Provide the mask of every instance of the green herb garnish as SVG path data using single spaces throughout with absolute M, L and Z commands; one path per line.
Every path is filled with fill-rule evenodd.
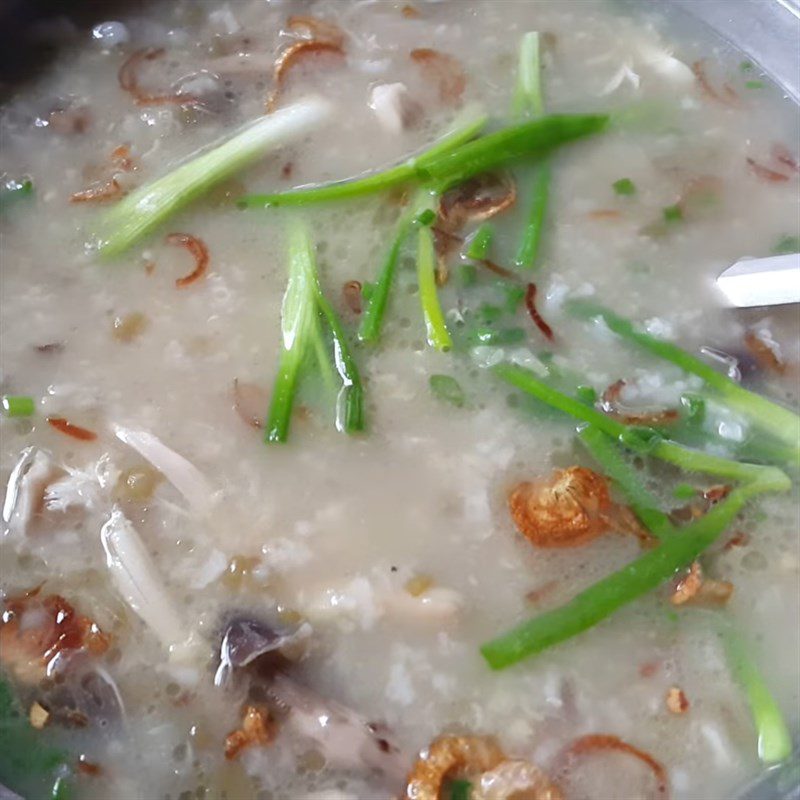
M 664 222 L 670 223 L 683 220 L 683 212 L 681 206 L 677 204 L 665 208 L 662 211 Z
M 452 341 L 445 322 L 438 296 L 435 277 L 436 265 L 436 259 L 433 235 L 429 227 L 420 226 L 418 232 L 417 273 L 420 297 L 426 329 L 428 344 L 432 347 L 444 351 L 451 349 Z
M 792 254 L 800 252 L 800 237 L 798 236 L 785 235 L 778 240 L 771 250 L 772 255 L 779 255 Z
M 95 231 L 95 244 L 101 256 L 110 257 L 118 255 L 150 232 L 174 213 L 207 192 L 216 184 L 228 178 L 258 160 L 268 152 L 300 136 L 330 115 L 331 105 L 320 99 L 308 99 L 258 119 L 226 141 L 191 159 L 162 177 L 133 191 L 115 205 L 101 217 Z
M 33 192 L 33 185 L 30 180 L 26 179 L 21 181 L 9 180 L 0 186 L 0 213 L 4 213 L 9 207 L 15 204 L 21 199 L 32 196 Z
M 697 496 L 697 490 L 689 484 L 681 483 L 674 488 L 672 494 L 675 499 L 682 500 L 690 500 Z
M 762 89 L 766 86 L 764 82 L 760 80 L 749 80 L 745 82 L 745 88 L 753 90 L 754 89 Z
M 636 187 L 632 180 L 628 178 L 621 178 L 613 183 L 612 186 L 616 194 L 622 196 L 631 196 L 637 193 Z
M 4 416 L 11 417 L 25 417 L 32 416 L 35 412 L 35 403 L 32 397 L 26 396 L 3 395 L 2 400 L 2 408 Z
M 455 378 L 447 375 L 436 374 L 429 377 L 429 387 L 434 396 L 456 407 L 463 407 L 465 403 L 465 395 L 461 386 Z
M 470 800 L 472 785 L 468 780 L 452 780 L 449 785 L 449 796 L 450 800 Z
M 495 346 L 502 346 L 520 343 L 525 340 L 526 336 L 525 331 L 521 328 L 496 329 L 485 326 L 479 326 L 468 333 L 468 340 L 472 345 Z
M 487 258 L 489 250 L 494 234 L 494 230 L 490 224 L 484 222 L 476 231 L 471 238 L 469 244 L 466 254 L 468 258 L 479 261 Z

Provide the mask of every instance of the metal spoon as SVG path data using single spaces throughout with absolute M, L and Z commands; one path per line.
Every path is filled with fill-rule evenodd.
M 789 254 L 765 258 L 748 258 L 742 259 L 724 271 L 717 279 L 716 284 L 730 306 L 742 308 L 800 303 L 800 254 Z

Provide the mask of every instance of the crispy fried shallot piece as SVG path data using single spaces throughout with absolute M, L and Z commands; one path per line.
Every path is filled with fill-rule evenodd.
M 269 401 L 269 392 L 256 384 L 244 382 L 234 379 L 233 390 L 234 407 L 240 417 L 244 422 L 253 427 L 259 429 L 263 427 L 263 421 Z
M 407 4 L 402 7 L 401 12 L 402 16 L 407 19 L 415 19 L 421 17 L 421 14 L 418 9 L 413 6 Z
M 274 71 L 274 87 L 267 99 L 265 107 L 267 113 L 274 111 L 281 94 L 285 86 L 286 77 L 291 68 L 309 57 L 326 56 L 332 56 L 342 60 L 346 59 L 342 46 L 329 41 L 311 39 L 296 42 L 288 47 L 280 54 L 275 62 Z
M 547 482 L 522 482 L 511 491 L 508 500 L 511 515 L 519 531 L 535 545 L 543 547 L 573 547 L 589 542 L 610 529 L 610 516 L 614 508 L 605 478 L 589 469 L 575 466 L 565 470 L 556 470 L 551 480 Z
M 756 177 L 765 182 L 774 183 L 785 182 L 789 180 L 789 176 L 785 173 L 774 170 L 759 163 L 749 156 L 745 159 L 750 169 Z
M 698 60 L 692 64 L 691 68 L 697 80 L 700 87 L 705 95 L 716 102 L 729 107 L 740 107 L 740 102 L 739 97 L 733 88 L 728 84 L 724 84 L 721 91 L 717 91 L 711 84 L 705 71 L 705 60 Z
M 784 374 L 786 370 L 786 365 L 780 356 L 777 344 L 771 341 L 766 337 L 753 330 L 748 330 L 744 338 L 744 343 L 747 349 L 762 369 L 774 372 L 778 374 Z
M 64 434 L 81 441 L 92 441 L 97 439 L 97 434 L 90 430 L 73 424 L 61 417 L 47 417 L 46 420 L 50 426 Z
M 434 740 L 427 749 L 422 751 L 408 776 L 404 797 L 410 800 L 439 800 L 445 780 L 458 774 L 473 774 L 486 772 L 493 769 L 506 759 L 498 743 L 493 737 L 483 736 L 444 736 Z
M 667 409 L 649 412 L 641 412 L 625 411 L 622 406 L 620 400 L 621 393 L 627 382 L 621 378 L 606 388 L 602 395 L 600 405 L 602 411 L 607 415 L 629 425 L 661 425 L 676 422 L 680 416 L 678 411 L 674 409 Z
M 287 21 L 287 28 L 293 32 L 308 32 L 308 38 L 320 42 L 326 42 L 341 48 L 345 40 L 345 34 L 338 26 L 331 22 L 309 15 L 291 15 Z
M 564 796 L 561 791 L 540 768 L 530 762 L 515 759 L 502 761 L 497 767 L 484 772 L 474 783 L 471 796 L 472 800 L 533 800 L 563 800 Z
M 228 734 L 225 740 L 225 758 L 231 760 L 236 759 L 243 749 L 255 745 L 270 745 L 274 740 L 277 733 L 277 725 L 270 715 L 267 709 L 259 706 L 249 705 L 244 708 L 242 727 Z
M 159 105 L 181 105 L 197 103 L 197 98 L 187 94 L 153 94 L 140 88 L 138 74 L 141 65 L 145 62 L 150 62 L 158 59 L 163 56 L 165 52 L 164 48 L 152 48 L 148 47 L 134 51 L 122 64 L 118 73 L 118 80 L 121 88 L 132 95 L 135 103 L 140 106 Z
M 663 765 L 648 753 L 624 741 L 617 736 L 605 734 L 593 734 L 581 737 L 575 741 L 564 751 L 563 755 L 568 763 L 582 756 L 590 755 L 600 751 L 609 750 L 629 754 L 642 762 L 652 771 L 656 781 L 656 789 L 658 797 L 664 800 L 669 796 L 667 772 Z
M 356 280 L 352 280 L 344 283 L 342 290 L 342 295 L 345 306 L 354 314 L 360 314 L 362 311 L 362 283 Z
M 537 288 L 535 283 L 532 282 L 527 285 L 525 297 L 525 305 L 529 315 L 536 326 L 543 335 L 549 341 L 553 341 L 554 335 L 552 329 L 544 320 L 536 307 L 536 300 Z
M 447 231 L 456 231 L 466 223 L 484 221 L 499 214 L 514 205 L 517 195 L 516 184 L 510 173 L 485 173 L 469 180 L 448 191 L 442 196 L 439 206 L 439 215 Z
M 74 193 L 70 197 L 70 203 L 95 202 L 106 202 L 120 198 L 126 193 L 116 178 L 112 178 L 105 182 Z
M 680 715 L 688 711 L 690 704 L 684 692 L 680 688 L 673 686 L 668 691 L 666 695 L 665 702 L 668 711 L 673 714 Z
M 452 56 L 429 48 L 419 48 L 411 51 L 410 58 L 419 65 L 427 79 L 438 83 L 439 97 L 442 102 L 451 106 L 456 106 L 460 104 L 466 87 L 466 75 L 460 62 Z
M 734 591 L 734 585 L 728 581 L 722 581 L 705 577 L 699 562 L 694 561 L 689 570 L 677 583 L 669 601 L 674 605 L 706 606 L 717 607 L 727 604 Z
M 103 653 L 109 648 L 110 640 L 91 619 L 76 612 L 72 605 L 59 595 L 40 596 L 38 587 L 27 594 L 6 600 L 0 623 L 0 662 L 21 681 L 29 685 L 35 684 L 62 665 L 61 662 L 78 652 L 83 651 L 95 656 Z
M 183 288 L 195 282 L 206 272 L 209 260 L 209 255 L 208 250 L 204 242 L 197 237 L 190 234 L 180 233 L 171 233 L 164 238 L 167 244 L 179 246 L 186 248 L 195 260 L 195 267 L 193 271 L 187 275 L 180 278 L 176 279 L 175 284 L 177 288 Z

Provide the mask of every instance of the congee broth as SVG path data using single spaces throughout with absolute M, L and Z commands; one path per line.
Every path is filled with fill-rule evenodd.
M 442 799 L 728 798 L 766 768 L 790 759 L 799 723 L 798 317 L 796 308 L 727 309 L 713 282 L 735 260 L 799 250 L 798 110 L 757 66 L 690 22 L 653 7 L 603 2 L 177 1 L 153 3 L 73 35 L 48 70 L 8 99 L 0 116 L 2 478 L 4 485 L 0 651 L 0 784 L 26 798 Z

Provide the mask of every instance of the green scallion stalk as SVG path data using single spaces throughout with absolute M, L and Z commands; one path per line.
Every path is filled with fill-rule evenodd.
M 638 345 L 656 356 L 671 362 L 685 371 L 698 376 L 710 387 L 716 391 L 729 407 L 745 415 L 762 429 L 790 446 L 795 454 L 795 460 L 800 459 L 800 417 L 788 409 L 745 389 L 729 378 L 675 345 L 639 330 L 628 320 L 603 307 L 583 301 L 572 301 L 566 306 L 570 312 L 585 318 L 600 318 L 615 333 L 624 339 Z
M 416 175 L 416 165 L 458 148 L 478 135 L 486 125 L 488 118 L 472 107 L 462 114 L 455 128 L 423 152 L 390 169 L 372 173 L 360 178 L 347 179 L 316 186 L 281 193 L 248 195 L 239 199 L 238 206 L 246 209 L 285 206 L 293 206 L 340 200 L 367 195 L 404 183 L 414 180 Z
M 788 759 L 792 752 L 792 738 L 786 722 L 776 701 L 751 655 L 751 651 L 733 626 L 728 625 L 723 628 L 721 635 L 733 674 L 745 691 L 754 721 L 758 739 L 758 752 L 760 760 L 766 765 L 774 764 Z
M 364 394 L 359 372 L 348 343 L 344 328 L 335 311 L 323 293 L 315 269 L 314 282 L 317 304 L 327 322 L 333 339 L 334 349 L 334 362 L 342 384 L 336 403 L 336 427 L 340 432 L 353 433 L 364 431 L 365 425 Z
M 579 438 L 602 468 L 603 472 L 617 485 L 629 504 L 631 509 L 644 526 L 658 538 L 662 539 L 674 532 L 674 527 L 665 513 L 660 510 L 658 500 L 642 483 L 634 470 L 624 459 L 617 444 L 603 432 L 591 426 L 587 426 L 579 432 Z
M 14 205 L 23 198 L 30 197 L 33 193 L 33 185 L 30 180 L 26 179 L 19 181 L 6 181 L 0 188 L 0 214 L 4 213 L 10 206 Z
M 32 397 L 26 396 L 3 395 L 2 400 L 2 405 L 3 415 L 9 417 L 25 417 L 32 416 L 35 412 L 35 403 Z
M 426 153 L 389 170 L 372 174 L 364 178 L 340 181 L 315 187 L 274 194 L 250 195 L 240 199 L 239 206 L 245 208 L 261 208 L 288 205 L 300 205 L 367 195 L 412 181 L 436 187 L 443 191 L 476 175 L 527 157 L 539 157 L 564 144 L 602 131 L 608 123 L 610 117 L 600 114 L 554 115 L 530 122 L 508 127 L 465 144 L 448 152 Z
M 441 400 L 457 407 L 463 407 L 465 403 L 465 395 L 462 387 L 456 379 L 448 375 L 434 374 L 429 377 L 429 386 L 432 394 Z
M 525 392 L 581 421 L 586 422 L 627 447 L 644 452 L 688 471 L 708 473 L 736 480 L 754 480 L 765 474 L 779 474 L 788 481 L 783 472 L 775 468 L 756 464 L 738 462 L 689 448 L 674 442 L 660 438 L 657 434 L 649 442 L 645 435 L 649 431 L 638 431 L 629 427 L 572 397 L 553 388 L 530 371 L 518 366 L 509 364 L 499 364 L 491 369 L 502 379 Z
M 418 233 L 417 271 L 420 298 L 426 327 L 427 341 L 430 346 L 445 352 L 452 348 L 452 341 L 444 319 L 438 296 L 435 278 L 436 260 L 433 234 L 428 226 L 419 226 Z
M 656 588 L 671 577 L 676 571 L 688 565 L 713 544 L 750 499 L 764 492 L 785 491 L 789 480 L 778 469 L 764 474 L 759 479 L 733 490 L 727 498 L 701 518 L 683 528 L 680 535 L 668 537 L 657 547 L 580 593 L 565 605 L 520 624 L 507 633 L 483 645 L 480 650 L 492 669 L 503 669 L 527 657 L 573 637 L 601 622 L 620 608 Z
M 490 223 L 483 223 L 475 232 L 470 239 L 468 248 L 466 252 L 467 258 L 479 261 L 486 259 L 489 251 L 494 234 L 494 230 Z
M 450 800 L 470 800 L 472 789 L 472 785 L 470 781 L 461 779 L 451 780 L 449 787 L 449 796 Z
M 240 171 L 276 148 L 303 135 L 326 120 L 331 112 L 331 105 L 320 98 L 309 98 L 260 118 L 226 141 L 191 159 L 162 177 L 131 192 L 102 216 L 95 231 L 94 245 L 102 256 L 110 257 L 118 255 L 149 233 L 174 213 L 210 190 L 214 185 Z
M 512 114 L 515 119 L 534 118 L 544 115 L 544 104 L 541 75 L 540 37 L 538 32 L 528 32 L 522 37 L 519 54 L 518 78 L 512 108 Z M 523 268 L 531 269 L 536 266 L 546 213 L 549 201 L 549 192 L 551 180 L 551 166 L 545 159 L 536 166 L 536 172 L 532 187 L 531 203 L 522 239 L 515 260 L 516 265 Z
M 265 427 L 265 441 L 269 443 L 283 443 L 287 439 L 293 405 L 301 368 L 308 348 L 313 342 L 317 311 L 316 282 L 314 272 L 314 259 L 305 227 L 296 220 L 292 220 L 288 230 L 289 244 L 289 278 L 282 305 L 281 318 L 281 351 Z

